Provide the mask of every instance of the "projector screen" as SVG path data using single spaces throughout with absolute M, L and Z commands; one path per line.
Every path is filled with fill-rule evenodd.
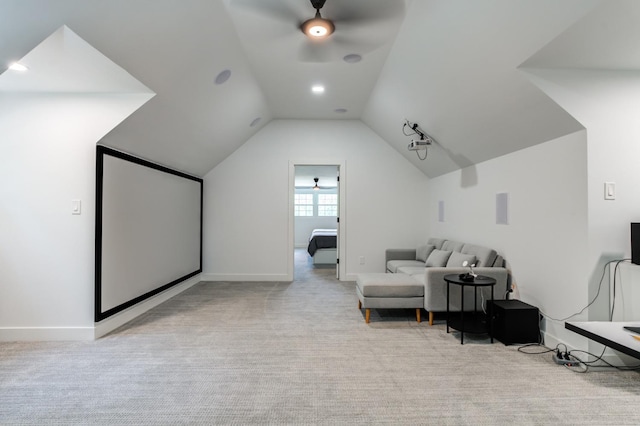
M 202 272 L 202 230 L 203 180 L 103 146 L 98 146 L 96 161 L 96 266 L 95 293 L 95 322 L 100 321 Z

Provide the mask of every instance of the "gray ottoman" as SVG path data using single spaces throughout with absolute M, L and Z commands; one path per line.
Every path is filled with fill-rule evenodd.
M 365 308 L 365 322 L 369 324 L 370 316 L 370 309 L 382 309 L 415 308 L 417 322 L 421 321 L 420 314 L 421 310 L 424 306 L 424 284 L 418 282 L 409 275 L 403 274 L 381 273 L 368 273 L 364 274 L 358 274 L 356 282 L 356 290 L 359 301 L 358 305 L 358 309 Z

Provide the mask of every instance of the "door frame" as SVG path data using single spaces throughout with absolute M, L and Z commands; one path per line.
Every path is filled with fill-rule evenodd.
M 294 280 L 294 260 L 295 238 L 294 198 L 295 190 L 295 166 L 302 166 L 318 165 L 322 166 L 333 166 L 337 167 L 339 179 L 338 184 L 338 194 L 339 222 L 337 225 L 338 232 L 337 243 L 337 250 L 339 262 L 336 269 L 338 279 L 342 281 L 346 278 L 346 214 L 346 161 L 334 159 L 308 159 L 304 160 L 289 160 L 288 173 L 289 182 L 288 189 L 288 221 L 287 276 L 290 282 Z

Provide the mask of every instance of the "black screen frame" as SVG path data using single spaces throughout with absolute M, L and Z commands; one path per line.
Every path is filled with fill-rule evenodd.
M 96 203 L 95 226 L 95 295 L 94 316 L 95 322 L 99 322 L 162 292 L 201 273 L 203 261 L 203 217 L 204 195 L 204 183 L 203 179 L 134 156 L 102 145 L 97 145 L 96 150 Z M 103 211 L 104 165 L 104 156 L 110 156 L 136 164 L 196 182 L 200 184 L 200 227 L 199 266 L 196 270 L 168 283 L 161 284 L 152 290 L 105 311 L 102 311 L 102 261 L 103 253 L 102 249 Z

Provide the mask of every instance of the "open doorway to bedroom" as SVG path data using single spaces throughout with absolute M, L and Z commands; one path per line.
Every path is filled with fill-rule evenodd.
M 294 268 L 294 278 L 302 274 L 315 272 L 325 274 L 331 269 L 339 280 L 339 248 L 340 182 L 340 165 L 296 164 L 294 174 L 293 202 Z

